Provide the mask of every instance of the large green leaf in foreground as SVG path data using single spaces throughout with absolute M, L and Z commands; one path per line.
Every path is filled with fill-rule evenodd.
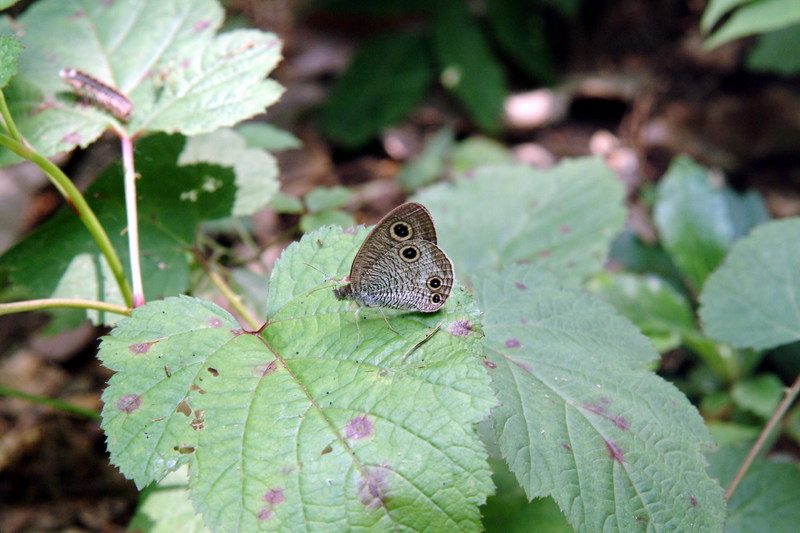
M 360 312 L 358 333 L 348 302 L 336 301 L 321 271 L 343 276 L 367 230 L 348 235 L 330 228 L 314 232 L 286 250 L 274 270 L 270 285 L 269 320 L 261 336 L 243 331 L 228 313 L 209 303 L 185 297 L 157 301 L 137 309 L 102 341 L 99 357 L 115 372 L 104 395 L 103 426 L 113 462 L 140 487 L 159 479 L 183 463 L 190 464 L 192 498 L 212 529 L 228 531 L 341 531 L 352 529 L 427 531 L 480 531 L 478 507 L 493 490 L 485 454 L 472 424 L 486 417 L 494 403 L 479 350 L 477 314 L 465 292 L 457 288 L 442 311 L 428 315 L 387 311 L 393 332 L 378 311 Z
M 494 368 L 490 374 L 502 406 L 494 411 L 497 438 L 504 456 L 530 498 L 552 495 L 577 531 L 721 531 L 724 517 L 721 487 L 706 474 L 703 452 L 710 443 L 710 435 L 697 411 L 675 387 L 641 367 L 658 357 L 644 336 L 608 305 L 584 293 L 559 288 L 552 276 L 527 264 L 474 276 L 475 295 L 484 313 L 485 349 Z
M 708 334 L 717 339 L 735 346 L 763 349 L 789 343 L 800 339 L 800 217 L 771 222 L 755 229 L 751 235 L 738 242 L 733 248 L 723 264 L 708 280 L 700 297 L 701 305 L 700 315 Z

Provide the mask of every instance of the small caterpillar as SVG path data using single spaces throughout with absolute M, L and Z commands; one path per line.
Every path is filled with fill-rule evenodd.
M 95 105 L 110 112 L 120 120 L 127 121 L 131 118 L 133 111 L 133 105 L 127 96 L 108 85 L 83 72 L 73 68 L 64 68 L 59 73 L 61 79 L 72 87 L 78 95 Z

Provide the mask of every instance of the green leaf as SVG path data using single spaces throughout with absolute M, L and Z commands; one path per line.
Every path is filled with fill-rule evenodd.
M 457 276 L 473 275 L 479 269 L 510 264 L 516 262 L 530 262 L 553 271 L 563 283 L 577 284 L 602 267 L 611 241 L 624 222 L 625 212 L 622 206 L 624 192 L 620 183 L 599 158 L 567 160 L 553 169 L 542 171 L 521 165 L 489 165 L 479 168 L 451 184 L 438 184 L 422 192 L 418 197 L 435 215 L 440 245 L 454 262 Z
M 303 143 L 296 136 L 291 133 L 264 122 L 250 122 L 236 126 L 236 131 L 245 139 L 249 147 L 262 149 L 275 152 L 301 148 Z
M 654 210 L 654 219 L 664 246 L 670 254 L 673 261 L 693 288 L 699 290 L 707 277 L 720 263 L 735 237 L 735 227 L 730 217 L 725 192 L 711 183 L 708 171 L 684 155 L 674 160 L 666 174 L 659 183 L 657 200 Z
M 23 47 L 18 39 L 5 35 L 0 35 L 0 88 L 5 87 L 12 78 L 17 74 L 18 66 L 18 57 Z
M 742 5 L 752 2 L 754 0 L 709 0 L 708 4 L 705 9 L 702 16 L 701 27 L 704 32 L 708 32 L 729 12 Z
M 749 347 L 763 349 L 800 340 L 800 253 L 800 218 L 790 218 L 762 225 L 735 245 L 723 264 L 709 279 L 700 297 L 701 306 L 700 315 L 706 331 L 710 336 L 738 347 Z
M 177 165 L 176 160 L 184 147 L 185 137 L 160 134 L 143 139 L 136 147 L 137 169 L 142 178 L 137 181 L 142 266 L 146 297 L 151 299 L 185 292 L 189 284 L 188 262 L 184 250 L 191 244 L 198 225 L 202 221 L 230 216 L 234 205 L 234 174 L 230 169 L 208 164 Z M 113 277 L 95 243 L 72 209 L 64 209 L 0 257 L 0 271 L 6 272 L 11 283 L 35 298 L 65 297 L 90 299 L 123 304 Z M 125 205 L 121 166 L 117 164 L 105 171 L 86 192 L 87 200 L 107 232 L 124 265 L 128 265 Z M 89 316 L 97 322 L 109 323 L 119 319 L 116 315 L 98 316 L 91 312 Z
M 309 192 L 305 197 L 305 203 L 309 211 L 313 213 L 316 212 L 344 207 L 353 195 L 353 191 L 346 187 L 340 186 L 332 187 L 316 187 Z
M 279 213 L 294 214 L 300 214 L 304 210 L 302 202 L 299 198 L 294 197 L 282 192 L 279 190 L 272 198 L 268 206 Z
M 453 150 L 455 139 L 453 131 L 449 128 L 443 128 L 434 135 L 427 143 L 422 153 L 416 158 L 405 165 L 397 177 L 397 181 L 401 184 L 406 191 L 412 192 L 441 178 L 445 173 L 446 164 Z
M 757 0 L 738 6 L 720 28 L 713 32 L 704 43 L 704 48 L 708 50 L 735 39 L 749 35 L 760 33 L 764 33 L 782 28 L 800 22 L 800 3 L 790 0 Z M 739 0 L 729 1 L 727 3 L 740 4 Z
M 506 146 L 501 143 L 482 136 L 474 135 L 458 143 L 452 153 L 452 160 L 451 165 L 454 173 L 465 173 L 478 167 L 484 165 L 505 163 L 509 164 L 514 163 L 514 159 Z
M 597 275 L 588 283 L 588 289 L 616 308 L 618 312 L 633 322 L 653 343 L 657 352 L 663 353 L 681 346 L 684 332 L 696 330 L 692 309 L 687 298 L 662 279 L 653 275 L 643 276 L 622 272 L 612 274 L 604 272 Z
M 490 133 L 499 132 L 504 100 L 508 92 L 503 69 L 492 53 L 481 31 L 469 12 L 467 3 L 444 0 L 437 0 L 434 4 L 433 31 L 434 48 L 440 69 L 440 80 L 444 87 L 452 92 L 461 102 L 475 123 L 482 129 Z
M 124 128 L 131 137 L 154 131 L 179 132 L 189 135 L 205 133 L 234 124 L 262 112 L 280 96 L 282 89 L 274 80 L 264 79 L 280 60 L 280 43 L 275 35 L 254 30 L 238 30 L 216 35 L 223 19 L 223 10 L 215 0 L 199 0 L 189 3 L 178 0 L 140 0 L 136 2 L 119 2 L 42 0 L 33 4 L 17 21 L 25 32 L 26 49 L 20 58 L 19 82 L 35 87 L 40 94 L 35 105 L 25 101 L 9 102 L 26 139 L 48 156 L 93 142 L 107 127 Z M 67 67 L 79 69 L 114 87 L 130 98 L 134 107 L 133 118 L 124 126 L 107 113 L 90 106 L 79 106 L 58 96 L 70 90 L 59 78 L 59 71 Z M 44 109 L 30 116 L 25 111 L 32 108 Z
M 320 126 L 324 133 L 348 148 L 356 148 L 367 142 L 385 128 L 404 118 L 421 99 L 431 82 L 433 74 L 421 36 L 410 32 L 403 32 L 374 39 L 361 45 L 351 64 L 336 82 L 320 116 Z
M 128 525 L 128 531 L 140 531 L 150 533 L 173 533 L 179 531 L 183 533 L 211 533 L 204 523 L 202 516 L 197 514 L 189 498 L 188 483 L 188 470 L 185 466 L 167 475 L 161 482 L 147 487 L 141 492 L 139 504 L 131 521 Z
M 772 374 L 766 374 L 738 381 L 733 386 L 731 392 L 732 398 L 739 407 L 766 419 L 773 415 L 783 395 L 784 385 L 778 377 Z
M 211 133 L 189 138 L 178 160 L 178 164 L 183 166 L 195 163 L 210 163 L 232 168 L 236 176 L 236 198 L 231 212 L 231 216 L 242 216 L 251 215 L 266 205 L 279 188 L 277 162 L 272 155 L 260 149 L 248 148 L 245 139 L 232 129 L 221 129 Z
M 299 229 L 305 233 L 309 232 L 327 225 L 336 225 L 345 227 L 355 225 L 355 219 L 348 213 L 336 210 L 326 210 L 307 214 L 301 216 L 299 224 Z
M 797 495 L 800 491 L 800 468 L 793 462 L 756 459 L 739 486 L 727 503 L 728 515 L 725 529 L 726 533 L 745 533 L 767 531 L 771 533 L 793 533 L 800 522 L 800 508 L 797 504 Z M 717 452 L 708 455 L 711 464 L 710 473 L 725 485 L 729 484 L 747 452 L 747 447 L 723 447 Z
M 348 302 L 335 300 L 330 282 L 314 268 L 339 274 L 348 267 L 368 230 L 346 235 L 339 229 L 325 228 L 288 247 L 275 266 L 270 281 L 269 316 L 261 336 L 242 330 L 233 317 L 213 304 L 185 297 L 157 301 L 138 308 L 102 341 L 99 357 L 116 372 L 104 394 L 104 420 L 112 461 L 140 486 L 160 478 L 183 462 L 190 463 L 190 496 L 212 530 L 255 531 L 344 530 L 357 525 L 375 530 L 481 531 L 478 508 L 493 489 L 484 451 L 474 427 L 495 403 L 480 354 L 478 313 L 464 289 L 456 288 L 443 310 L 435 314 L 385 312 L 393 332 L 379 312 L 361 311 L 358 329 Z
M 796 24 L 766 34 L 760 37 L 746 57 L 745 64 L 750 71 L 773 73 L 788 77 L 800 73 L 800 24 Z
M 724 508 L 721 487 L 705 473 L 704 449 L 711 444 L 708 431 L 693 405 L 671 384 L 640 368 L 658 357 L 645 337 L 628 321 L 615 315 L 611 307 L 581 292 L 559 288 L 552 277 L 526 264 L 475 276 L 475 297 L 484 311 L 485 347 L 492 366 L 492 384 L 502 405 L 494 410 L 495 427 L 500 447 L 529 498 L 552 495 L 577 531 L 722 531 Z
M 545 32 L 544 20 L 540 11 L 532 8 L 531 4 L 526 0 L 488 0 L 486 4 L 487 18 L 499 43 L 507 54 L 529 75 L 539 80 L 549 82 L 554 81 L 555 71 Z

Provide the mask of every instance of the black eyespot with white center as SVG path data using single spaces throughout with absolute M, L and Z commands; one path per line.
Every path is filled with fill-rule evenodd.
M 430 297 L 430 301 L 434 304 L 438 304 L 443 301 L 442 296 L 438 294 L 434 294 Z
M 442 285 L 443 284 L 442 279 L 436 276 L 433 276 L 429 278 L 427 282 L 427 286 L 431 289 L 435 290 L 439 289 Z
M 409 263 L 417 261 L 419 257 L 419 249 L 415 246 L 409 245 L 401 248 L 400 252 L 400 256 L 404 261 Z
M 414 232 L 410 225 L 403 221 L 399 221 L 391 224 L 389 231 L 390 237 L 394 240 L 398 242 L 402 242 L 412 238 Z

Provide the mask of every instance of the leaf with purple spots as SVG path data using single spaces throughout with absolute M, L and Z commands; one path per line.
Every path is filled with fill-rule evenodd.
M 725 514 L 721 488 L 705 471 L 704 453 L 712 441 L 699 413 L 675 387 L 644 368 L 658 356 L 642 333 L 610 306 L 583 292 L 561 288 L 551 275 L 531 265 L 518 265 L 496 272 L 485 272 L 475 278 L 475 297 L 483 309 L 484 345 L 489 361 L 495 365 L 490 374 L 501 405 L 493 411 L 495 432 L 501 451 L 529 498 L 553 496 L 576 531 L 604 531 L 613 519 L 613 531 L 722 531 Z

